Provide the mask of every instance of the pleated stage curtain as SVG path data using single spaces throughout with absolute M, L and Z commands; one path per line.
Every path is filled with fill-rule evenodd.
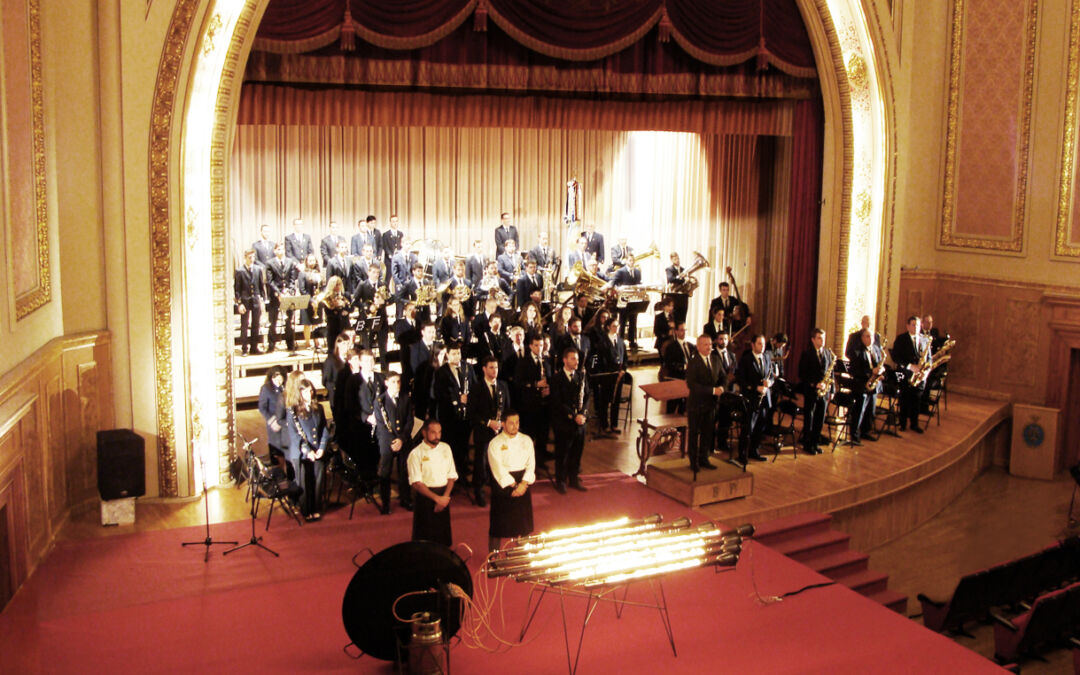
M 786 289 L 783 283 L 766 283 L 759 271 L 777 266 L 773 259 L 784 249 L 789 217 L 787 210 L 791 143 L 764 136 L 615 131 L 611 130 L 238 125 L 230 166 L 229 221 L 233 250 L 237 254 L 255 240 L 260 224 L 267 223 L 279 241 L 297 216 L 304 219 L 316 243 L 326 234 L 329 221 L 337 221 L 341 235 L 352 236 L 357 221 L 374 213 L 383 230 L 390 215 L 396 213 L 409 237 L 439 240 L 465 255 L 476 237 L 494 249 L 494 229 L 503 210 L 513 213 L 525 245 L 535 246 L 540 229 L 548 232 L 552 244 L 567 253 L 571 236 L 561 224 L 566 180 L 575 175 L 582 186 L 583 220 L 595 223 L 609 249 L 621 234 L 640 252 L 655 241 L 663 257 L 643 263 L 645 283 L 663 283 L 669 252 L 676 251 L 688 265 L 692 251 L 699 250 L 713 266 L 698 276 L 702 286 L 690 303 L 689 333 L 697 335 L 726 264 L 735 267 L 745 299 L 770 322 L 779 321 Z

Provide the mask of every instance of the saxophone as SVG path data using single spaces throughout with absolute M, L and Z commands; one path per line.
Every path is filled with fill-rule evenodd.
M 920 351 L 916 363 L 922 367 L 920 371 L 912 375 L 909 382 L 911 387 L 919 387 L 925 382 L 933 366 L 930 356 L 931 340 L 926 339 L 924 348 Z
M 817 394 L 818 398 L 825 398 L 833 387 L 834 379 L 833 371 L 837 360 L 831 349 L 826 349 L 826 351 L 832 358 L 824 374 L 822 379 L 816 386 Z
M 866 392 L 872 392 L 875 390 L 877 385 L 884 377 L 884 372 L 880 373 L 872 372 L 871 375 L 866 384 Z M 876 371 L 885 362 L 885 350 L 887 346 L 887 339 L 882 339 L 881 349 L 882 355 L 880 359 L 873 363 L 872 371 Z
M 947 362 L 951 359 L 951 354 L 947 353 L 955 346 L 956 340 L 949 338 L 942 346 L 926 363 L 926 351 L 920 356 L 920 362 L 924 362 L 925 364 L 922 370 L 912 378 L 912 386 L 918 386 L 928 379 L 933 370 Z M 930 342 L 928 338 L 926 350 L 930 348 Z

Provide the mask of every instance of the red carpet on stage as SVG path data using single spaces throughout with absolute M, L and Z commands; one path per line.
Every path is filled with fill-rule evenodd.
M 180 542 L 203 539 L 203 528 L 186 528 L 58 544 L 0 616 L 0 647 L 6 672 L 283 672 L 393 672 L 392 664 L 367 658 L 353 660 L 342 651 L 348 641 L 341 620 L 341 599 L 355 569 L 351 558 L 366 547 L 375 552 L 409 537 L 412 515 L 399 509 L 387 517 L 376 516 L 372 508 L 358 505 L 355 520 L 347 521 L 347 507 L 303 528 L 277 515 L 263 542 L 281 554 L 280 559 L 253 548 L 223 557 L 218 545 L 205 565 L 202 547 L 181 548 Z M 692 570 L 663 578 L 678 655 L 673 657 L 657 610 L 628 606 L 618 619 L 610 602 L 599 605 L 585 632 L 578 672 L 663 673 L 780 672 L 973 672 L 997 670 L 993 663 L 839 585 L 817 588 L 765 605 L 757 597 L 778 596 L 827 579 L 766 547 L 750 543 L 734 571 Z M 702 517 L 620 473 L 585 477 L 591 491 L 560 496 L 545 482 L 533 494 L 537 530 L 628 515 L 634 518 L 660 512 L 667 520 L 688 514 L 698 523 Z M 548 594 L 522 646 L 492 654 L 457 643 L 451 650 L 451 668 L 458 673 L 560 673 L 568 670 L 558 597 Z M 467 543 L 475 552 L 468 566 L 476 571 L 486 550 L 487 512 L 456 499 L 451 507 L 455 541 Z M 529 587 L 507 581 L 502 596 L 507 639 L 514 638 L 523 618 Z M 251 526 L 245 520 L 212 527 L 214 538 L 248 540 Z M 571 646 L 575 648 L 585 599 L 567 599 Z M 648 583 L 631 585 L 629 600 L 652 601 Z M 498 626 L 501 612 L 497 604 L 491 618 Z

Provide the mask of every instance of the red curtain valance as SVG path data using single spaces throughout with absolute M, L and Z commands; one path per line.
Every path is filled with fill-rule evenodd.
M 472 15 L 474 30 L 486 31 L 488 18 L 517 42 L 538 53 L 565 61 L 592 61 L 610 56 L 645 38 L 656 25 L 658 38 L 665 42 L 672 38 L 687 54 L 709 65 L 728 66 L 755 59 L 759 68 L 769 64 L 790 75 L 807 78 L 816 77 L 812 48 L 795 0 L 625 0 L 615 3 L 555 3 L 548 0 L 317 0 L 272 0 L 264 15 L 254 47 L 262 52 L 299 53 L 320 49 L 339 42 L 342 52 L 354 51 L 356 36 L 382 49 L 411 50 L 431 46 L 456 30 Z

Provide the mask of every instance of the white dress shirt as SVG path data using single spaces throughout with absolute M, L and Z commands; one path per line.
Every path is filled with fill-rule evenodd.
M 407 460 L 408 476 L 410 484 L 420 482 L 430 488 L 437 488 L 445 486 L 450 480 L 457 480 L 458 476 L 450 446 L 444 441 L 433 447 L 425 441 L 410 452 Z
M 516 483 L 509 472 L 524 470 L 523 481 L 528 484 L 535 483 L 535 459 L 533 442 L 529 436 L 520 432 L 512 437 L 503 432 L 496 436 L 489 442 L 487 450 L 489 468 L 494 478 L 501 488 L 506 488 Z

